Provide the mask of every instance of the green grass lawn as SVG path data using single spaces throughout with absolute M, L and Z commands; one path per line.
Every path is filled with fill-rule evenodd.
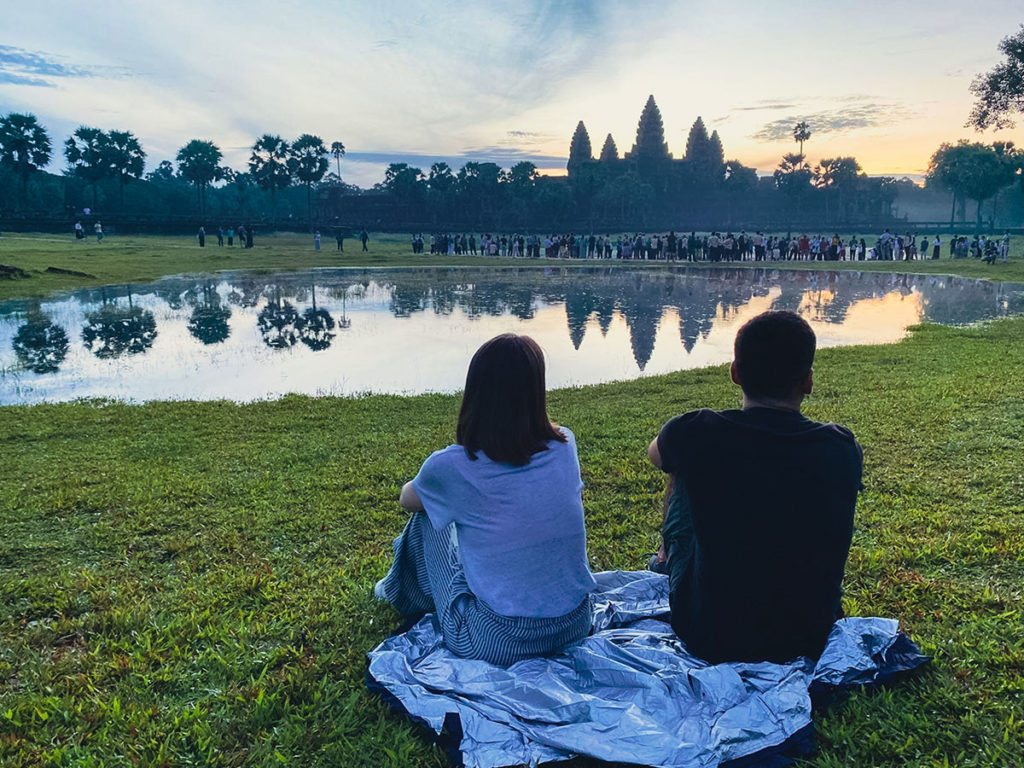
M 396 495 L 427 455 L 453 439 L 458 396 L 312 398 L 296 396 L 244 405 L 223 402 L 85 403 L 0 407 L 0 766 L 269 765 L 323 766 L 445 765 L 443 754 L 363 689 L 364 655 L 399 623 L 397 614 L 373 600 L 370 590 L 390 561 L 390 541 L 404 523 Z M 817 717 L 821 743 L 814 766 L 908 765 L 1024 765 L 1024 618 L 1021 605 L 1024 558 L 1024 317 L 966 329 L 920 326 L 901 344 L 821 350 L 807 413 L 851 427 L 865 448 L 865 476 L 846 581 L 846 610 L 853 615 L 897 616 L 935 662 L 931 670 L 892 690 L 855 695 Z M 550 396 L 550 416 L 577 432 L 593 569 L 638 568 L 656 544 L 663 479 L 646 461 L 645 447 L 667 417 L 695 407 L 733 407 L 739 400 L 724 366 L 558 392 Z M 170 238 L 118 242 L 92 262 L 97 279 L 121 281 L 219 267 L 210 252 L 176 251 Z M 97 246 L 51 246 L 3 237 L 0 261 L 36 270 L 51 264 L 77 269 Z M 333 254 L 263 237 L 267 252 L 233 256 L 222 266 L 277 268 L 294 256 L 296 268 L 328 264 Z M 409 263 L 402 240 L 378 257 L 385 263 Z M 34 277 L 0 285 L 8 296 L 35 290 Z M 1024 279 L 1019 261 L 990 274 Z
M 254 249 L 217 248 L 215 237 L 207 239 L 207 247 L 200 249 L 193 237 L 147 236 L 124 237 L 108 236 L 99 244 L 93 237 L 77 243 L 72 236 L 9 233 L 0 237 L 0 263 L 19 267 L 30 276 L 23 280 L 0 280 L 0 299 L 27 296 L 43 296 L 58 290 L 152 280 L 171 273 L 208 273 L 228 269 L 272 270 L 346 266 L 371 267 L 466 265 L 519 266 L 544 263 L 548 260 L 412 255 L 407 235 L 372 234 L 368 253 L 362 253 L 359 241 L 347 238 L 344 254 L 337 252 L 333 239 L 324 238 L 321 252 L 314 251 L 311 237 L 291 233 L 257 236 Z M 942 259 L 910 262 L 777 262 L 766 266 L 799 269 L 859 270 L 948 274 L 996 280 L 1024 281 L 1024 237 L 1016 236 L 1011 243 L 1011 262 L 988 265 L 973 259 L 949 260 L 944 246 Z M 572 262 L 576 263 L 657 267 L 664 262 Z M 48 266 L 83 273 L 89 277 L 47 273 Z M 762 267 L 767 265 L 744 262 L 732 266 Z

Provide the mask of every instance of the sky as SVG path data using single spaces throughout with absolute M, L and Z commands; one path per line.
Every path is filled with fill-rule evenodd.
M 804 148 L 812 164 L 822 158 L 853 154 L 867 173 L 920 177 L 941 141 L 1009 139 L 1024 147 L 1024 118 L 1014 129 L 980 134 L 963 126 L 973 101 L 968 89 L 972 78 L 999 62 L 998 42 L 1024 24 L 1021 0 L 839 2 L 802 0 L 634 1 L 532 0 L 474 2 L 463 0 L 265 0 L 208 2 L 0 0 L 0 113 L 33 112 L 51 133 L 56 149 L 78 125 L 132 131 L 142 140 L 149 170 L 193 138 L 212 140 L 223 150 L 228 166 L 244 169 L 252 142 L 265 132 L 291 139 L 305 132 L 344 143 L 343 180 L 366 188 L 381 180 L 388 162 L 407 162 L 425 170 L 441 159 L 456 169 L 469 160 L 494 161 L 505 167 L 527 159 L 547 173 L 564 173 L 569 140 L 578 121 L 584 120 L 596 154 L 609 132 L 623 154 L 635 141 L 637 121 L 649 94 L 654 95 L 662 114 L 670 152 L 683 156 L 687 133 L 697 115 L 720 134 L 727 156 L 769 174 L 783 153 L 797 150 L 790 133 L 796 121 L 807 120 L 813 135 Z M 58 151 L 50 170 L 64 167 Z

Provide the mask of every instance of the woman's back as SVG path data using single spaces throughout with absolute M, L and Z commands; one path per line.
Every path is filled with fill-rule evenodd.
M 536 452 L 524 467 L 493 461 L 480 450 L 472 460 L 462 445 L 452 445 L 429 457 L 412 483 L 435 530 L 455 522 L 466 579 L 471 591 L 497 613 L 507 616 L 545 618 L 563 615 L 578 605 L 595 586 L 587 564 L 585 533 L 581 495 L 582 487 L 574 437 L 569 430 L 562 428 L 568 442 L 549 441 L 547 450 Z

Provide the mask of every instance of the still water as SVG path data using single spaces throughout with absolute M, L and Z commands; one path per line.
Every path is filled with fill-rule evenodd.
M 606 268 L 556 268 L 504 269 L 324 270 L 270 274 L 226 273 L 207 279 L 172 277 L 147 285 L 113 286 L 61 295 L 42 301 L 0 301 L 0 405 L 79 398 L 247 400 L 276 397 L 288 393 L 351 395 L 365 392 L 410 393 L 460 390 L 471 354 L 486 339 L 506 331 L 530 334 L 547 353 L 549 386 L 558 387 L 632 378 L 729 361 L 734 333 L 749 318 L 768 309 L 796 310 L 813 325 L 821 346 L 896 342 L 917 322 L 964 324 L 1024 312 L 1024 284 L 999 284 L 954 277 L 847 272 L 813 272 L 766 269 Z

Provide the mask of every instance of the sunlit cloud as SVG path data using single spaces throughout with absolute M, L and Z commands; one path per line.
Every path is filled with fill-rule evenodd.
M 860 129 L 878 127 L 901 122 L 912 116 L 912 112 L 902 105 L 887 103 L 862 103 L 858 102 L 840 108 L 823 110 L 807 114 L 794 114 L 768 122 L 750 138 L 766 141 L 779 141 L 791 139 L 794 126 L 797 122 L 803 121 L 807 122 L 813 134 L 829 134 L 849 132 Z

